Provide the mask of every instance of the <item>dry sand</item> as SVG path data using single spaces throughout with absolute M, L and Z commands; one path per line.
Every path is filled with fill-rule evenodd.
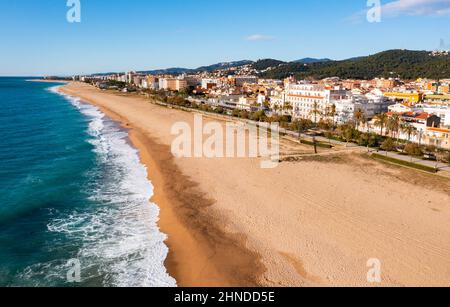
M 282 163 L 276 169 L 260 169 L 259 159 L 175 159 L 170 153 L 170 145 L 174 137 L 170 133 L 171 126 L 178 121 L 193 122 L 193 114 L 157 106 L 142 98 L 100 91 L 82 83 L 70 83 L 62 88 L 63 92 L 83 99 L 100 107 L 110 116 L 129 128 L 132 142 L 140 150 L 142 161 L 148 166 L 149 176 L 155 187 L 154 200 L 161 208 L 160 228 L 170 237 L 167 242 L 170 252 L 166 265 L 180 286 L 373 286 L 367 282 L 368 259 L 379 258 L 382 266 L 382 286 L 450 286 L 450 180 L 380 163 L 356 154 L 340 154 L 334 157 Z M 306 148 L 298 147 L 300 152 Z

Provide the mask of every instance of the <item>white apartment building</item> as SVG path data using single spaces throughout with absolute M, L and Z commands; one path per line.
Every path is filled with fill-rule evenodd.
M 286 106 L 290 106 L 291 114 L 294 118 L 301 118 L 314 120 L 314 111 L 317 107 L 318 112 L 316 120 L 331 118 L 327 114 L 334 105 L 336 110 L 336 114 L 334 119 L 335 123 L 340 124 L 345 123 L 354 118 L 355 112 L 361 110 L 367 119 L 373 118 L 377 114 L 387 112 L 389 106 L 394 104 L 383 96 L 383 93 L 375 90 L 364 95 L 354 95 L 349 91 L 339 86 L 333 87 L 327 87 L 319 84 L 303 83 L 298 84 L 294 83 L 286 83 L 284 93 L 271 97 L 271 106 L 286 112 Z
M 130 84 L 133 83 L 134 79 L 134 77 L 136 74 L 136 73 L 132 71 L 133 72 L 127 72 L 125 76 L 125 82 Z
M 362 103 L 356 103 L 351 99 L 343 99 L 333 103 L 336 108 L 336 112 L 335 121 L 336 124 L 343 124 L 348 122 L 354 118 L 355 111 L 362 110 L 362 106 L 366 105 Z
M 159 89 L 165 90 L 165 88 L 166 90 L 168 86 L 166 85 L 168 85 L 167 80 L 166 78 L 159 78 L 158 83 L 159 83 L 158 85 Z
M 294 118 L 301 118 L 314 120 L 314 110 L 316 109 L 322 114 L 317 114 L 317 120 L 325 118 L 327 109 L 333 105 L 335 105 L 338 112 L 343 114 L 337 114 L 338 119 L 342 115 L 343 122 L 348 117 L 347 113 L 352 112 L 352 97 L 350 92 L 340 87 L 329 88 L 318 84 L 303 83 L 299 84 L 287 83 L 285 89 L 285 104 L 292 106 L 292 114 Z
M 388 112 L 390 105 L 391 107 L 394 103 L 385 97 L 381 91 L 376 89 L 364 95 L 353 95 L 354 107 L 354 112 L 358 111 L 358 110 L 362 111 L 366 119 L 374 118 L 377 114 L 384 113 Z

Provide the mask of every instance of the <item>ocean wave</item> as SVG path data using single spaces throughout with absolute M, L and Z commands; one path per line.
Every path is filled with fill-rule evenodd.
M 176 282 L 167 272 L 164 263 L 168 253 L 168 249 L 164 242 L 168 238 L 158 229 L 159 211 L 158 205 L 148 202 L 153 195 L 153 186 L 147 178 L 147 169 L 140 161 L 138 151 L 128 143 L 128 134 L 119 125 L 108 118 L 96 107 L 89 104 L 82 103 L 81 99 L 61 94 L 88 119 L 89 123 L 87 131 L 89 138 L 88 142 L 92 145 L 97 158 L 97 167 L 87 174 L 90 183 L 84 188 L 89 204 L 82 208 L 74 208 L 72 212 L 64 214 L 52 220 L 47 227 L 50 232 L 64 235 L 68 239 L 81 244 L 77 257 L 81 264 L 81 275 L 83 282 L 88 283 L 93 280 L 100 280 L 103 286 L 129 287 L 176 286 Z M 54 266 L 54 270 L 65 270 L 65 265 Z M 50 91 L 59 93 L 57 87 L 51 87 Z M 35 270 L 31 269 L 25 273 L 29 276 Z

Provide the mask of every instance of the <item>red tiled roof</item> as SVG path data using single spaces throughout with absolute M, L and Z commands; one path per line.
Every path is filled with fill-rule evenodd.
M 422 113 L 417 115 L 416 116 L 415 118 L 419 119 L 423 119 L 425 120 L 429 118 L 430 116 L 430 114 L 426 113 Z
M 401 113 L 397 112 L 387 112 L 389 113 L 385 113 L 389 116 L 398 115 L 404 117 L 408 117 L 421 120 L 425 120 L 429 118 L 431 115 L 427 113 L 424 112 L 420 113 L 412 112 L 405 112 Z

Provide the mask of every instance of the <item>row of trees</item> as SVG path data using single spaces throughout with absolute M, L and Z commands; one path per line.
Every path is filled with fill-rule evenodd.
M 450 163 L 450 152 L 440 149 L 433 145 L 424 146 L 420 144 L 414 143 L 409 140 L 406 143 L 387 135 L 381 135 L 371 132 L 362 132 L 354 128 L 353 124 L 344 124 L 338 126 L 334 132 L 330 132 L 329 136 L 330 138 L 337 136 L 338 138 L 347 142 L 353 142 L 361 146 L 365 146 L 373 148 L 379 148 L 388 152 L 400 152 L 401 154 L 405 154 L 412 157 L 421 158 L 425 157 L 446 163 Z M 398 129 L 411 133 L 411 125 L 402 125 L 400 124 Z M 390 135 L 396 135 L 393 131 Z
M 407 140 L 409 143 L 414 135 L 415 137 L 418 133 L 417 129 L 409 123 L 403 120 L 400 116 L 396 114 L 389 116 L 384 113 L 375 116 L 375 126 L 381 128 L 381 135 L 386 136 L 390 136 L 391 138 L 395 138 L 399 140 L 402 132 L 408 136 Z

